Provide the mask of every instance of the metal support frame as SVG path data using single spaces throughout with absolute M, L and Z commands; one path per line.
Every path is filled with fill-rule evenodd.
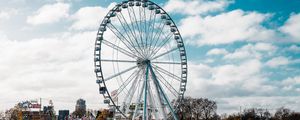
M 145 82 L 144 85 L 145 83 L 144 89 L 145 87 L 144 92 L 144 98 L 143 113 L 143 120 L 148 120 L 148 116 L 147 113 L 148 115 L 147 108 L 147 99 L 148 87 L 148 83 L 149 71 L 149 67 L 147 64 L 146 71 L 145 76 L 146 74 L 145 78 Z
M 160 84 L 159 85 L 159 81 L 158 81 L 156 76 L 154 72 L 150 63 L 151 62 L 147 63 L 147 72 L 149 68 L 149 70 L 150 70 L 152 78 L 158 87 L 160 92 L 161 92 L 162 95 L 165 100 L 166 101 L 170 111 L 175 120 L 179 120 L 178 119 L 173 108 L 170 103 Z M 146 75 L 148 75 L 147 73 Z M 147 79 L 147 76 L 146 77 Z

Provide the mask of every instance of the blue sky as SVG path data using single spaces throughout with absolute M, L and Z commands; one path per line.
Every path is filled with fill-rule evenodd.
M 300 1 L 292 0 L 288 1 L 284 0 L 174 0 L 160 1 L 162 0 L 152 0 L 166 9 L 176 22 L 186 44 L 189 62 L 189 79 L 186 95 L 194 97 L 206 97 L 217 101 L 219 106 L 219 113 L 230 112 L 238 112 L 240 107 L 246 108 L 253 107 L 264 107 L 272 110 L 279 107 L 284 106 L 300 111 L 299 95 L 300 91 L 300 33 Z M 87 100 L 88 107 L 95 109 L 102 105 L 102 96 L 98 95 L 97 87 L 94 82 L 93 63 L 93 43 L 95 39 L 98 24 L 109 9 L 120 0 L 14 0 L 8 1 L 0 0 L 0 57 L 0 84 L 0 95 L 0 110 L 6 109 L 23 100 L 42 97 L 46 100 L 52 99 L 59 109 L 67 108 L 73 109 L 76 99 L 81 97 Z

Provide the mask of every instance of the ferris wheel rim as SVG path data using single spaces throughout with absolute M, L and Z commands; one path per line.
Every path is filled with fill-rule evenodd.
M 132 1 L 135 2 L 139 2 L 143 3 L 145 2 L 153 4 L 156 8 L 157 7 L 156 9 L 162 10 L 163 14 L 165 14 L 176 28 L 178 32 L 177 37 L 178 35 L 179 39 L 175 41 L 180 42 L 181 42 L 181 45 L 179 45 L 175 48 L 179 50 L 180 50 L 180 56 L 181 60 L 180 63 L 175 63 L 177 64 L 181 64 L 181 71 L 186 68 L 185 73 L 181 73 L 180 82 L 180 92 L 177 99 L 179 101 L 181 101 L 183 97 L 186 90 L 187 74 L 187 58 L 185 49 L 184 45 L 183 40 L 179 31 L 175 23 L 168 13 L 165 10 L 155 3 L 151 1 L 147 0 L 142 0 L 144 1 L 138 0 L 130 0 L 128 1 L 123 1 L 122 3 L 118 4 L 107 13 L 105 17 L 110 19 L 110 14 L 116 12 L 116 9 L 123 9 L 122 6 L 127 4 Z M 98 35 L 102 36 L 103 37 L 104 32 L 99 29 L 97 33 L 97 38 L 95 44 L 94 56 L 95 56 L 95 71 L 99 87 L 100 89 L 101 85 L 105 87 L 107 89 L 105 94 L 103 94 L 104 97 L 110 99 L 111 105 L 109 102 L 109 105 L 115 106 L 116 109 L 125 117 L 127 117 L 118 107 L 111 97 L 110 92 L 106 86 L 106 82 L 103 74 L 101 65 L 102 63 L 101 58 L 101 47 L 103 42 L 107 42 L 108 41 L 103 38 L 101 39 Z M 105 19 L 101 22 L 101 26 L 103 24 Z M 96 58 L 97 58 L 101 59 L 98 61 L 97 62 Z M 99 67 L 100 69 L 100 71 L 96 71 Z M 129 62 L 137 62 L 135 61 L 126 61 Z M 136 58 L 136 55 L 129 55 L 131 56 L 135 56 Z M 97 51 L 99 51 L 100 52 L 98 55 Z M 158 57 L 160 56 L 156 56 L 153 58 Z M 101 80 L 101 83 L 98 81 L 99 80 Z M 100 48 L 100 49 L 98 48 L 99 46 Z M 99 43 L 100 41 L 100 45 Z

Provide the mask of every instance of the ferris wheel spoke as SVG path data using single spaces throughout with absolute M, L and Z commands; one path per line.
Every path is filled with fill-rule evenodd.
M 164 43 L 168 42 L 165 40 L 168 40 L 172 37 L 173 33 L 167 33 L 169 34 L 166 33 L 161 35 L 157 38 L 158 44 L 155 45 L 159 46 L 163 46 L 164 44 Z M 160 43 L 159 41 L 160 39 Z M 157 49 L 156 47 L 155 49 Z
M 149 50 L 148 50 L 151 46 L 150 45 L 151 38 L 151 34 L 150 30 L 151 32 L 151 27 L 153 23 L 153 10 L 151 10 L 148 22 L 148 23 L 147 27 L 148 25 L 147 32 L 148 32 L 146 40 L 148 41 L 146 45 L 148 46 L 144 49 L 147 49 L 146 57 L 147 56 L 148 57 Z M 156 16 L 155 12 L 154 15 Z
M 181 62 L 169 62 L 161 61 L 163 62 L 155 61 L 150 63 L 161 64 L 170 64 L 181 65 Z
M 137 24 L 137 20 L 135 12 L 135 10 L 131 7 L 131 10 L 134 17 L 132 17 L 130 10 L 129 12 L 130 9 L 127 9 L 130 19 L 132 27 L 137 29 L 135 30 L 136 29 L 133 30 L 135 34 L 136 39 L 136 43 L 138 44 L 140 49 L 142 50 L 142 49 L 138 40 L 139 37 L 141 39 L 139 39 L 141 43 L 142 41 L 141 32 L 138 24 Z M 135 26 L 136 24 L 136 27 L 133 26 Z
M 144 6 L 143 11 L 144 15 L 143 13 L 144 19 L 143 17 L 144 23 L 144 32 L 147 33 L 148 33 L 147 30 L 147 20 L 145 8 Z M 147 37 L 148 39 L 148 34 L 145 34 L 144 38 L 145 40 L 145 48 L 144 46 L 145 50 L 147 48 L 147 44 L 148 40 Z
M 160 77 L 158 77 L 162 79 L 158 79 L 162 84 L 163 82 L 164 87 L 165 86 L 176 98 L 179 93 L 166 79 L 167 78 L 162 77 L 164 76 L 158 72 L 159 71 L 154 68 L 154 72 L 155 70 L 156 72 Z M 164 81 L 165 82 L 162 81 L 163 79 Z
M 158 32 L 156 32 L 153 38 L 155 40 L 152 50 L 150 50 L 150 55 L 151 57 L 151 52 L 154 48 L 155 50 L 155 46 L 157 46 L 157 44 L 161 35 L 161 33 L 162 33 L 165 26 L 165 24 L 161 24 L 164 22 L 162 21 L 161 21 L 157 29 L 158 29 Z
M 134 51 L 140 55 L 141 57 L 142 55 L 135 47 L 130 41 L 131 40 L 129 40 L 119 31 L 118 31 L 114 25 L 110 24 L 111 26 L 110 28 L 108 25 L 108 27 L 116 36 L 116 38 L 117 36 L 119 40 L 126 46 L 127 46 L 128 49 L 132 51 Z M 120 36 L 124 38 L 123 39 L 121 38 L 120 37 Z M 117 31 L 112 30 L 114 29 Z M 132 48 L 135 50 L 130 49 Z M 127 43 L 124 42 L 126 41 Z M 123 41 L 124 39 L 125 41 Z M 130 46 L 132 47 L 129 47 Z
M 106 59 L 102 59 L 99 61 L 106 62 L 118 62 L 131 63 L 136 63 L 136 61 L 128 60 L 114 60 Z
M 147 57 L 149 57 L 150 52 L 153 41 L 154 29 L 156 22 L 156 13 L 154 16 L 154 21 L 153 19 L 152 23 L 150 27 L 151 31 L 150 33 L 150 37 L 151 43 L 150 41 L 149 47 L 147 51 Z
M 134 48 L 134 44 L 133 46 L 126 37 L 118 30 L 117 29 L 114 25 L 110 24 L 107 25 L 107 26 L 118 39 L 126 46 L 127 46 L 128 49 L 132 51 L 134 51 L 130 48 Z
M 161 48 L 165 46 L 167 44 L 165 43 L 169 43 L 167 42 L 172 38 L 172 34 L 169 33 L 169 35 L 165 37 L 166 38 L 162 40 L 161 44 L 157 45 L 159 46 L 153 50 L 151 56 L 149 57 L 152 57 L 158 53 L 156 52 L 159 52 Z
M 143 58 L 144 56 L 142 49 L 137 50 L 135 44 L 133 43 L 134 39 L 135 41 L 136 39 L 132 33 L 131 29 L 124 17 L 122 13 L 123 12 L 120 12 L 121 16 L 125 21 L 124 21 L 126 24 L 123 23 L 120 18 L 118 14 L 117 17 L 123 29 L 125 34 L 128 38 L 129 42 L 132 44 L 132 48 L 133 46 L 135 50 L 136 48 L 136 51 L 140 51 L 142 53 L 140 54 Z M 128 35 L 131 34 L 128 32 L 131 32 L 132 35 Z M 139 48 L 139 44 L 137 44 L 138 46 Z M 129 29 L 126 29 L 127 28 Z
M 126 105 L 129 105 L 129 106 L 127 106 L 126 111 L 129 111 L 129 108 L 131 104 L 132 103 L 132 99 L 135 93 L 136 89 L 137 88 L 139 84 L 138 83 L 139 77 L 139 73 L 138 73 L 134 81 L 133 81 L 131 86 L 127 94 L 125 95 L 129 97 L 124 98 L 126 99 L 124 100 Z M 141 72 L 141 71 L 142 70 L 138 71 Z
M 165 55 L 170 53 L 176 50 L 178 50 L 178 48 L 176 47 L 174 48 L 173 48 L 170 50 L 156 56 L 151 59 L 152 60 L 154 60 Z
M 142 14 L 141 10 L 142 12 L 141 7 L 139 7 L 139 24 L 141 35 L 140 33 L 141 38 L 142 46 L 145 47 L 144 44 L 145 41 L 144 40 L 145 32 L 143 30 L 142 17 L 142 16 L 141 12 Z
M 127 12 L 129 16 L 130 22 L 130 26 L 131 24 L 132 29 L 130 29 L 131 32 L 135 39 L 136 40 L 137 39 L 137 35 L 135 30 L 136 28 L 134 26 L 134 21 L 132 16 L 128 8 L 127 11 Z M 122 15 L 122 11 L 121 13 L 122 17 L 127 25 L 128 27 L 129 29 L 130 27 L 123 14 Z M 139 44 L 137 41 L 135 42 L 138 44 Z
M 111 76 L 106 78 L 107 79 L 104 79 L 105 82 L 118 76 L 130 71 L 136 68 L 138 66 L 135 66 L 131 67 L 120 72 Z
M 164 31 L 163 31 L 166 25 L 164 24 L 164 20 L 161 19 L 161 21 L 157 29 L 158 29 L 158 33 L 157 31 L 154 37 L 154 38 L 156 41 L 155 40 L 155 45 L 154 45 L 155 47 L 160 37 Z
M 132 58 L 138 57 L 136 55 L 131 52 L 128 51 L 112 43 L 108 41 L 103 39 L 102 42 L 106 45 L 118 51 L 119 51 L 124 54 Z
M 136 27 L 137 25 L 137 29 L 139 33 L 140 42 L 143 46 L 143 41 L 141 27 L 140 28 L 141 24 L 139 26 L 138 22 L 135 11 L 132 7 L 132 9 L 135 21 Z
M 178 76 L 160 67 L 156 65 L 153 65 L 155 69 L 156 69 L 161 72 L 164 73 L 164 74 L 169 76 L 180 82 L 181 82 L 181 78 Z
M 118 18 L 119 22 L 121 25 L 125 33 L 130 40 L 134 39 L 136 37 L 131 33 L 131 35 L 129 35 L 130 33 L 127 32 L 131 32 L 132 32 L 130 27 L 124 17 L 121 11 L 120 14 L 121 15 L 117 15 L 117 20 Z M 122 18 L 123 19 L 125 23 L 123 23 L 121 19 Z M 119 16 L 121 16 L 121 18 L 120 17 Z M 127 28 L 129 29 L 126 29 Z
M 139 87 L 142 89 L 140 90 L 137 98 L 136 97 L 136 102 L 135 102 L 137 105 L 136 104 L 135 109 L 133 115 L 132 120 L 136 120 L 135 119 L 140 102 L 141 104 L 141 99 L 144 91 L 143 87 L 144 89 L 145 85 L 144 83 L 146 82 L 144 80 L 142 81 L 143 83 L 141 85 L 143 86 Z M 145 71 L 143 71 L 143 74 L 145 74 Z
M 148 50 L 151 46 L 150 47 L 151 37 L 151 28 L 153 21 L 153 11 L 151 10 L 149 17 L 148 21 L 147 19 L 148 23 L 147 21 L 146 26 L 149 26 L 147 27 L 146 27 L 147 33 L 148 33 L 146 37 L 146 43 L 147 41 L 146 46 L 148 46 L 144 49 L 148 49 L 146 51 L 146 55 L 148 58 L 148 54 L 149 50 Z
M 145 51 L 141 48 L 139 43 L 137 39 L 136 32 L 135 34 L 134 27 L 132 25 L 133 25 L 133 21 L 131 20 L 131 16 L 129 12 L 129 16 L 131 21 L 131 25 L 133 27 L 131 30 L 131 28 L 124 16 L 122 12 L 119 13 L 121 13 L 121 17 L 122 17 L 126 25 L 129 30 L 129 31 L 131 34 L 133 38 L 131 39 L 134 39 L 136 43 L 140 50 L 143 54 L 143 56 Z M 124 29 L 125 31 L 127 30 L 125 29 Z
M 116 96 L 120 96 L 118 95 L 123 92 L 123 90 L 127 87 L 129 83 L 131 83 L 132 80 L 134 80 L 134 78 L 137 78 L 138 74 L 141 70 L 137 70 L 131 74 L 123 83 L 121 86 L 119 86 L 118 90 L 117 88 L 118 91 L 116 95 Z

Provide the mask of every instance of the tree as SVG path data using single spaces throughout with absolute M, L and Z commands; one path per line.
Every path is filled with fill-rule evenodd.
M 81 118 L 85 115 L 86 111 L 83 109 L 76 109 L 72 114 L 72 115 L 77 117 L 80 118 Z
M 290 120 L 299 120 L 300 118 L 300 113 L 299 113 L 294 112 L 290 114 L 289 119 Z
M 10 110 L 5 111 L 5 116 L 8 117 L 9 120 L 18 120 L 22 119 L 22 113 L 21 106 L 19 103 L 14 106 L 15 107 L 8 109 Z
M 96 119 L 97 120 L 107 120 L 109 118 L 113 118 L 113 112 L 112 112 L 107 109 L 104 109 L 99 111 L 97 116 Z
M 1 111 L 0 112 L 0 120 L 4 119 L 5 117 L 5 113 Z
M 258 116 L 256 111 L 253 107 L 253 109 L 250 109 L 244 110 L 244 112 L 241 118 L 244 120 L 259 120 L 259 116 Z
M 282 107 L 276 110 L 278 111 L 275 112 L 274 119 L 277 120 L 284 120 L 288 119 L 289 115 L 290 117 L 291 111 L 292 110 Z
M 217 105 L 215 101 L 212 101 L 205 98 L 196 98 L 186 97 L 186 99 L 185 97 L 180 105 L 179 103 L 179 108 L 178 115 L 180 119 L 188 120 L 189 119 L 206 120 L 217 120 L 221 118 L 216 114 L 217 106 Z M 175 104 L 177 104 L 176 102 Z M 174 104 L 174 101 L 173 102 Z
M 287 108 L 282 107 L 278 109 L 277 110 L 275 113 L 274 118 L 273 116 L 272 120 L 300 120 L 300 113 L 294 112 L 291 110 Z

